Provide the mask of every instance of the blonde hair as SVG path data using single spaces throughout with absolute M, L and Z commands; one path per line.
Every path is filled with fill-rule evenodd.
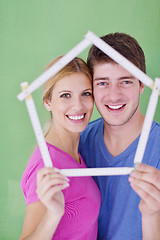
M 87 64 L 81 58 L 77 57 L 76 57 L 64 67 L 57 73 L 53 76 L 43 85 L 42 92 L 43 103 L 47 100 L 51 100 L 52 96 L 52 91 L 56 83 L 63 78 L 72 74 L 77 73 L 84 73 L 90 80 L 92 84 L 92 77 L 88 68 Z M 46 124 L 46 125 L 44 129 L 44 136 L 46 137 L 50 129 L 52 116 L 51 114 L 51 118 Z M 60 56 L 55 59 L 54 59 L 47 65 L 46 70 L 50 68 L 53 65 L 64 56 Z
M 84 73 L 90 80 L 92 83 L 92 78 L 87 65 L 81 58 L 76 57 L 64 67 L 56 74 L 49 79 L 45 84 L 44 82 L 42 94 L 43 102 L 46 100 L 50 100 L 51 98 L 52 91 L 56 82 L 57 82 L 66 76 L 71 75 L 71 74 L 79 72 L 80 73 Z M 46 69 L 46 70 L 50 68 L 53 65 L 59 60 L 63 57 L 61 56 L 60 56 L 55 59 L 52 60 L 48 65 Z

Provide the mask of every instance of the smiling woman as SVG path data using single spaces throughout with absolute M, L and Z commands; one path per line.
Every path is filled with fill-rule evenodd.
M 71 92 L 74 83 L 74 87 L 73 91 L 75 91 L 75 95 L 82 90 L 82 95 L 80 99 L 86 99 L 86 101 L 91 99 L 93 104 L 92 89 L 92 78 L 90 74 L 89 70 L 86 64 L 83 60 L 79 58 L 76 58 L 73 60 L 63 68 L 55 75 L 48 80 L 43 86 L 43 91 L 42 95 L 43 99 L 43 102 L 48 111 L 50 111 L 51 115 L 51 121 L 53 121 L 57 118 L 52 118 L 53 111 L 52 111 L 51 107 L 53 107 L 55 112 L 55 108 L 54 106 L 59 99 L 59 103 L 63 101 L 62 105 L 63 104 L 68 105 L 70 101 L 74 102 L 74 107 L 78 109 L 73 110 L 75 111 L 79 111 L 80 110 L 76 106 L 76 101 L 77 101 L 75 96 L 72 96 L 74 92 Z M 55 59 L 48 64 L 47 69 L 51 67 L 54 63 L 58 61 L 58 60 L 63 57 L 61 56 Z M 82 81 L 86 82 L 85 83 L 86 87 L 88 84 L 88 88 L 80 89 L 78 88 L 82 85 Z M 49 124 L 48 128 L 46 131 L 45 135 L 46 137 L 51 126 L 51 124 Z M 71 88 L 71 90 L 66 81 L 67 79 L 69 83 L 70 81 Z M 76 75 L 76 73 L 78 75 L 78 79 Z M 53 90 L 54 92 L 56 94 L 53 94 Z M 92 111 L 93 109 L 93 105 L 92 106 Z M 77 94 L 77 98 L 79 97 Z M 91 116 L 90 114 L 89 119 Z M 52 97 L 52 102 L 51 100 Z
M 90 79 L 86 75 L 85 73 L 78 72 L 71 75 L 63 77 L 61 80 L 56 83 L 51 93 L 51 99 L 44 100 L 44 104 L 48 111 L 50 111 L 52 116 L 52 122 L 51 126 L 50 131 L 47 137 L 47 141 L 52 141 L 52 135 L 59 135 L 64 132 L 68 130 L 72 132 L 82 132 L 87 125 L 90 119 L 92 112 L 93 106 L 92 87 Z M 59 129 L 63 129 L 63 132 Z M 64 139 L 63 135 L 61 138 Z
M 61 175 L 58 169 L 67 168 L 87 168 L 82 158 L 79 154 L 78 149 L 80 134 L 86 127 L 90 120 L 93 108 L 92 83 L 92 79 L 86 63 L 81 58 L 75 58 L 67 65 L 45 83 L 43 87 L 43 102 L 45 107 L 51 114 L 51 119 L 49 128 L 45 135 L 48 148 L 54 168 L 45 168 L 38 147 L 34 152 L 25 170 L 22 178 L 21 185 L 26 201 L 27 206 L 25 219 L 20 239 L 64 239 L 80 239 L 97 240 L 98 216 L 100 207 L 101 199 L 99 190 L 92 177 L 80 178 L 78 177 L 69 179 Z M 52 66 L 60 57 L 50 63 L 48 67 Z

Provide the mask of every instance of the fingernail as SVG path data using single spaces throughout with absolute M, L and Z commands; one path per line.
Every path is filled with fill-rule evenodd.
M 132 171 L 130 175 L 134 177 L 135 175 L 136 177 L 136 171 Z
M 135 168 L 137 168 L 140 164 L 141 163 L 136 163 L 132 166 Z
M 67 182 L 62 185 L 65 187 L 69 187 L 70 186 L 68 182 Z
M 64 175 L 64 179 L 69 182 L 71 181 L 65 176 Z
M 133 166 L 135 169 L 138 165 L 138 163 L 134 163 Z
M 134 180 L 134 178 L 130 177 L 129 178 L 129 182 L 133 182 Z
M 60 170 L 57 168 L 53 168 L 54 172 L 58 172 L 59 174 Z

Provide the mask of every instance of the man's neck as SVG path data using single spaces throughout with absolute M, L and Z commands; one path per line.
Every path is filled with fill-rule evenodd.
M 144 120 L 144 116 L 140 113 L 136 120 L 133 119 L 126 123 L 126 124 L 119 126 L 111 126 L 104 122 L 104 141 L 106 146 L 108 150 L 111 154 L 112 156 L 116 156 L 118 155 L 127 149 L 134 140 L 140 135 L 142 128 Z

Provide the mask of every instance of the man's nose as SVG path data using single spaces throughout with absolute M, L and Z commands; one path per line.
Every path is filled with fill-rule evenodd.
M 121 93 L 121 92 L 118 86 L 116 85 L 111 85 L 109 88 L 109 93 L 110 99 L 114 101 L 118 99 L 120 97 Z

